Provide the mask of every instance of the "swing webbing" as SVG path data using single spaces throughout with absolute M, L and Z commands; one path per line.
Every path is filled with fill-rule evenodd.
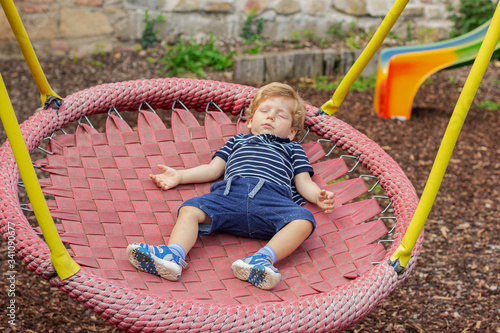
M 76 135 L 58 135 L 50 139 L 47 158 L 36 162 L 51 177 L 40 180 L 44 193 L 54 195 L 54 200 L 48 202 L 53 217 L 62 220 L 58 227 L 62 240 L 70 245 L 70 252 L 77 263 L 99 276 L 131 288 L 152 292 L 156 295 L 178 299 L 229 304 L 240 304 L 287 301 L 329 290 L 365 273 L 386 256 L 386 250 L 377 240 L 386 235 L 388 231 L 382 220 L 373 218 L 382 211 L 374 198 L 345 204 L 368 191 L 363 178 L 356 178 L 326 185 L 350 171 L 342 158 L 317 162 L 325 153 L 319 141 L 303 145 L 316 173 L 313 179 L 321 186 L 336 193 L 338 199 L 336 211 L 327 215 L 311 203 L 306 206 L 313 212 L 318 225 L 315 233 L 295 252 L 277 265 L 284 278 L 273 291 L 264 293 L 256 287 L 235 278 L 230 269 L 231 263 L 257 251 L 266 242 L 221 234 L 200 237 L 187 259 L 192 268 L 184 272 L 180 281 L 171 282 L 137 270 L 128 262 L 125 251 L 130 242 L 146 242 L 150 244 L 166 244 L 180 204 L 188 198 L 209 192 L 209 184 L 183 185 L 168 191 L 160 191 L 147 175 L 156 170 L 156 164 L 165 164 L 175 168 L 191 167 L 209 162 L 214 152 L 236 133 L 246 129 L 246 125 L 232 123 L 228 116 L 218 111 L 206 113 L 205 126 L 201 126 L 191 112 L 181 109 L 172 112 L 172 127 L 167 129 L 156 113 L 145 111 L 138 113 L 137 131 L 133 131 L 125 121 L 115 115 L 107 118 L 105 133 L 100 133 L 86 124 L 77 127 Z

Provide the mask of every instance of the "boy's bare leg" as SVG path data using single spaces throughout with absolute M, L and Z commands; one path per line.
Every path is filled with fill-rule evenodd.
M 313 225 L 310 221 L 302 219 L 298 219 L 300 220 L 295 220 L 289 223 L 273 236 L 267 244 L 267 246 L 271 247 L 276 253 L 277 261 L 279 261 L 291 254 L 294 251 L 304 242 L 311 233 L 313 229 Z
M 182 246 L 187 253 L 191 250 L 197 240 L 199 227 L 199 223 L 210 223 L 211 221 L 210 217 L 203 211 L 197 207 L 189 206 L 184 206 L 180 209 L 178 218 L 170 236 L 168 244 L 176 243 Z

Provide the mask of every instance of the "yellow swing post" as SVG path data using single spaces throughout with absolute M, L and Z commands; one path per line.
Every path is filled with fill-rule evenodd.
M 51 88 L 45 76 L 28 36 L 26 31 L 15 6 L 12 0 L 0 0 L 0 2 L 16 38 L 18 44 L 22 52 L 26 62 L 41 94 L 42 105 L 44 105 L 48 96 L 52 96 L 61 100 L 63 100 Z
M 9 97 L 1 73 L 0 75 L 0 117 L 3 124 L 12 149 L 24 184 L 38 222 L 51 252 L 51 260 L 60 278 L 65 279 L 71 277 L 79 271 L 80 267 L 70 256 L 62 242 L 59 236 L 42 191 L 18 122 Z
M 71 258 L 60 238 L 52 218 L 42 191 L 18 122 L 5 86 L 3 79 L 0 73 L 0 118 L 3 124 L 29 198 L 38 222 L 51 252 L 51 259 L 56 271 L 61 279 L 66 279 L 74 275 L 80 270 L 80 266 Z M 17 11 L 12 0 L 0 0 L 3 9 L 14 33 L 17 41 L 41 94 L 42 106 L 46 103 L 49 96 L 62 100 L 51 88 L 45 76 Z
M 331 100 L 328 101 L 321 106 L 322 111 L 330 115 L 334 114 L 339 108 L 350 88 L 372 58 L 390 31 L 409 1 L 410 0 L 396 0 L 388 13 L 364 50 L 343 79 L 334 93 Z
M 456 105 L 445 133 L 420 201 L 408 228 L 399 246 L 390 258 L 390 262 L 396 269 L 396 271 L 401 272 L 409 261 L 411 257 L 411 253 L 423 228 L 432 207 L 459 135 L 464 122 L 480 83 L 483 77 L 496 45 L 500 37 L 500 2 L 496 9 L 490 25 L 484 39 L 467 79 Z

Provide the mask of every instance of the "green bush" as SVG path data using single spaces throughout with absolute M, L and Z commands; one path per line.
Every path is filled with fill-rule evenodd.
M 255 54 L 257 54 L 261 52 L 266 46 L 271 44 L 272 42 L 269 40 L 259 39 L 254 41 L 249 44 L 250 46 L 244 49 L 244 53 Z
M 332 36 L 334 40 L 343 40 L 346 36 L 346 35 L 343 30 L 344 19 L 339 22 L 337 22 L 332 24 L 327 32 L 327 34 Z
M 243 39 L 245 43 L 250 43 L 250 42 L 258 40 L 262 38 L 261 35 L 263 28 L 264 19 L 260 19 L 256 20 L 255 18 L 256 14 L 256 10 L 252 9 L 248 14 L 242 28 L 242 32 L 240 35 Z
M 451 19 L 454 23 L 454 28 L 450 33 L 450 37 L 457 37 L 475 29 L 483 24 L 493 17 L 493 13 L 495 12 L 496 6 L 491 0 L 460 0 L 460 8 L 457 14 L 452 14 Z M 500 50 L 496 50 L 492 55 L 492 59 L 500 59 Z M 448 7 L 448 11 L 453 8 Z
M 451 19 L 454 23 L 454 27 L 450 34 L 450 37 L 454 37 L 462 35 L 478 27 L 490 19 L 491 19 L 495 10 L 496 6 L 491 0 L 460 0 L 460 8 L 457 14 L 452 14 Z
M 188 40 L 181 40 L 172 46 L 166 45 L 166 53 L 161 60 L 164 66 L 162 72 L 172 76 L 182 76 L 186 74 L 193 73 L 201 77 L 206 77 L 205 69 L 214 70 L 223 70 L 233 65 L 233 52 L 226 55 L 221 53 L 216 44 L 217 39 L 211 36 L 200 43 L 192 39 Z
M 159 14 L 155 19 L 151 19 L 148 10 L 145 11 L 145 16 L 144 20 L 145 26 L 141 36 L 140 41 L 141 46 L 145 49 L 160 41 L 157 37 L 158 29 L 155 29 L 155 26 L 157 23 L 165 21 L 165 17 Z

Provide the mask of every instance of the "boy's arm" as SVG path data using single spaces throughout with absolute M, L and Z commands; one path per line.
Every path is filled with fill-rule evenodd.
M 307 200 L 312 203 L 317 204 L 320 208 L 324 209 L 325 213 L 331 213 L 334 207 L 335 197 L 334 193 L 329 191 L 323 190 L 311 179 L 309 172 L 303 172 L 296 175 L 295 178 L 295 185 L 299 194 Z
M 181 177 L 181 181 L 180 184 L 200 183 L 212 181 L 216 180 L 224 174 L 226 163 L 221 157 L 215 156 L 210 163 L 197 166 L 192 168 L 180 170 L 178 171 Z
M 152 175 L 151 173 L 150 177 L 158 186 L 164 190 L 167 190 L 175 187 L 180 184 L 201 183 L 216 180 L 224 174 L 226 163 L 222 158 L 215 156 L 210 163 L 197 166 L 189 169 L 177 170 L 164 165 L 158 165 L 158 168 L 164 172 L 160 174 Z

